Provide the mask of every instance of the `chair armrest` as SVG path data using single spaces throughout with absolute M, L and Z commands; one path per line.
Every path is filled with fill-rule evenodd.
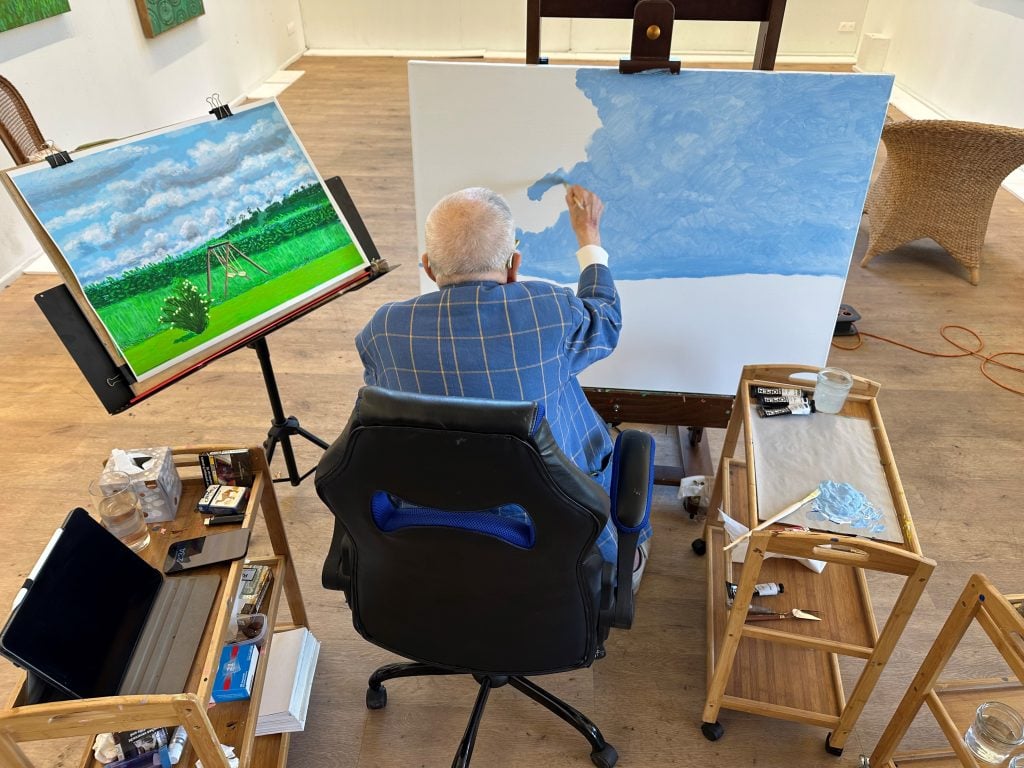
M 650 505 L 653 488 L 654 442 L 651 436 L 638 430 L 624 430 L 617 438 L 614 451 L 611 490 L 611 515 L 618 531 L 617 569 L 613 626 L 628 629 L 633 621 L 632 571 L 640 533 L 649 521 Z
M 322 570 L 322 586 L 327 589 L 343 591 L 348 599 L 348 593 L 351 585 L 352 563 L 352 557 L 350 540 L 342 526 L 336 522 L 334 534 Z

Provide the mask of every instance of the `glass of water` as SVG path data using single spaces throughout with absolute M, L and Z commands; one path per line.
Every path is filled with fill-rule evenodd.
M 853 376 L 843 369 L 829 367 L 819 370 L 813 397 L 816 412 L 832 414 L 839 413 L 842 409 L 853 383 Z
M 1001 702 L 992 701 L 981 704 L 977 709 L 975 719 L 966 732 L 964 739 L 966 745 L 982 764 L 989 765 L 1002 765 L 1008 756 L 1024 743 L 1024 717 L 1013 708 Z
M 95 511 L 99 514 L 102 525 L 135 552 L 142 550 L 150 544 L 150 533 L 145 523 L 140 500 L 131 486 L 131 478 L 126 473 L 118 471 L 107 471 L 90 484 L 89 491 Z

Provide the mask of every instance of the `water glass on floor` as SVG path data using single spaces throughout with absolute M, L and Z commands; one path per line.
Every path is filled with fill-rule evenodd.
M 140 499 L 131 486 L 131 478 L 126 473 L 118 471 L 107 471 L 89 485 L 89 491 L 94 509 L 99 515 L 103 526 L 136 553 L 142 550 L 150 544 L 150 533 L 145 523 Z
M 965 744 L 980 763 L 987 765 L 1002 765 L 1008 756 L 1024 743 L 1024 717 L 1013 708 L 1001 702 L 992 701 L 981 704 L 977 709 L 974 721 L 969 727 L 964 737 Z

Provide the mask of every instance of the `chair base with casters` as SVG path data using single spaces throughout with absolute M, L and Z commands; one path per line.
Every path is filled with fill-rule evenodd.
M 508 684 L 558 716 L 582 734 L 591 745 L 591 762 L 599 768 L 613 768 L 617 763 L 618 755 L 614 747 L 606 741 L 598 727 L 581 712 L 525 677 L 514 675 L 488 675 L 472 674 L 479 685 L 477 697 L 464 734 L 452 763 L 452 768 L 462 768 L 469 766 L 478 730 L 490 690 Z M 387 703 L 387 690 L 383 684 L 387 680 L 416 676 L 470 674 L 437 666 L 415 662 L 389 664 L 379 668 L 369 678 L 366 699 L 367 708 L 373 710 L 383 709 Z
M 603 654 L 610 628 L 629 628 L 633 620 L 632 570 L 641 531 L 647 526 L 653 483 L 653 438 L 634 429 L 619 434 L 611 461 L 610 493 L 561 453 L 537 404 L 414 395 L 364 387 L 345 431 L 326 452 L 317 469 L 316 488 L 335 518 L 335 531 L 323 570 L 323 586 L 345 592 L 355 629 L 367 640 L 410 661 L 383 666 L 370 676 L 366 699 L 368 709 L 382 709 L 388 700 L 383 682 L 407 676 L 470 675 L 479 685 L 477 700 L 452 765 L 468 767 L 490 689 L 509 684 L 577 729 L 589 741 L 591 762 L 600 768 L 615 766 L 618 756 L 596 725 L 582 713 L 537 685 L 531 678 L 588 667 Z M 617 534 L 617 564 L 605 563 L 597 545 L 598 536 L 611 520 Z

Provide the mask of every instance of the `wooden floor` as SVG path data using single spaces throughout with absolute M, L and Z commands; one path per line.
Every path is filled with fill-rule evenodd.
M 842 758 L 826 756 L 822 729 L 723 711 L 724 739 L 711 744 L 698 731 L 704 695 L 704 563 L 691 553 L 689 543 L 701 530 L 682 510 L 671 488 L 659 488 L 655 500 L 656 539 L 632 631 L 613 634 L 606 659 L 585 670 L 540 681 L 592 716 L 621 754 L 621 766 L 851 766 L 872 746 L 971 571 L 983 571 L 1003 590 L 1024 590 L 1021 562 L 1024 528 L 1019 524 L 1024 494 L 1024 400 L 983 379 L 976 360 L 931 359 L 871 339 L 857 352 L 832 352 L 831 362 L 884 384 L 879 401 L 924 550 L 940 564 Z M 35 293 L 56 283 L 53 277 L 26 275 L 0 294 L 3 364 L 0 368 L 0 414 L 7 436 L 0 444 L 0 542 L 0 606 L 10 602 L 49 535 L 71 507 L 87 503 L 86 486 L 111 448 L 230 441 L 256 445 L 264 438 L 270 416 L 256 357 L 248 350 L 237 351 L 121 416 L 108 417 L 32 301 Z M 294 66 L 307 72 L 280 100 L 323 176 L 342 174 L 381 253 L 400 269 L 359 293 L 340 299 L 269 337 L 286 411 L 316 433 L 333 440 L 347 417 L 362 375 L 351 339 L 381 302 L 413 295 L 417 288 L 415 227 L 405 60 L 305 58 Z M 434 679 L 394 682 L 387 710 L 370 713 L 364 707 L 365 679 L 376 666 L 393 659 L 356 636 L 340 594 L 319 587 L 319 574 L 332 523 L 308 482 L 299 487 L 277 486 L 313 628 L 323 645 L 306 731 L 293 739 L 292 765 L 373 768 L 449 765 L 472 705 L 474 689 L 468 681 Z M 1024 275 L 1024 205 L 1000 191 L 993 212 L 977 288 L 969 284 L 962 269 L 933 245 L 907 247 L 858 268 L 867 233 L 861 231 L 844 298 L 864 316 L 860 328 L 944 352 L 937 328 L 955 322 L 978 330 L 990 351 L 1024 350 L 1021 315 Z M 573 730 L 512 690 L 503 687 L 491 695 L 473 765 L 495 766 L 590 766 L 586 744 Z M 33 748 L 42 765 L 71 765 L 76 751 L 64 743 Z M 965 676 L 987 669 L 983 653 L 955 656 L 951 672 Z M 873 583 L 876 609 L 883 614 L 896 596 L 887 581 Z M 677 459 L 666 429 L 654 427 L 663 464 Z M 0 661 L 0 689 L 12 686 L 17 670 Z M 319 451 L 305 444 L 298 451 L 304 468 L 314 465 Z M 56 616 L 52 627 L 74 641 L 74 631 Z M 971 634 L 973 652 L 985 645 Z

